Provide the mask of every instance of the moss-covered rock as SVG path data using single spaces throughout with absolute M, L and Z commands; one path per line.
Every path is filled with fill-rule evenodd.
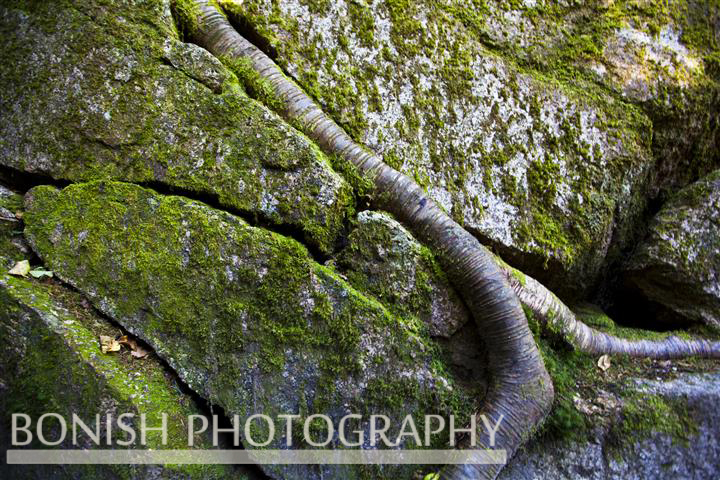
M 105 179 L 146 182 L 200 193 L 217 199 L 220 204 L 276 224 L 288 225 L 302 233 L 310 244 L 329 252 L 352 202 L 348 187 L 339 175 L 333 172 L 326 157 L 307 139 L 245 94 L 235 75 L 203 49 L 180 41 L 166 0 L 133 1 L 118 0 L 66 1 L 52 3 L 9 1 L 0 6 L 0 34 L 5 45 L 0 54 L 0 111 L 0 165 L 74 181 Z
M 529 323 L 553 381 L 555 396 L 552 411 L 532 439 L 510 462 L 499 478 L 503 480 L 565 480 L 713 478 L 718 469 L 717 454 L 720 442 L 716 404 L 720 393 L 720 380 L 715 359 L 687 359 L 680 361 L 663 361 L 612 355 L 607 371 L 598 367 L 598 357 L 575 350 L 549 332 L 543 331 L 531 312 L 526 311 Z M 580 320 L 593 328 L 621 338 L 658 341 L 670 335 L 687 339 L 687 331 L 659 332 L 623 327 L 605 315 L 599 307 L 583 303 L 573 309 Z
M 55 448 L 77 449 L 130 448 L 187 449 L 187 416 L 199 414 L 192 399 L 179 391 L 174 379 L 168 375 L 155 356 L 133 361 L 128 353 L 102 354 L 97 335 L 117 335 L 118 329 L 86 308 L 80 295 L 53 284 L 11 277 L 4 271 L 0 276 L 0 393 L 1 430 L 0 442 L 3 452 L 9 448 L 49 448 L 36 441 L 25 447 L 12 447 L 10 441 L 11 413 L 24 413 L 31 417 L 34 426 L 40 416 L 49 412 L 57 413 L 67 420 L 69 432 L 65 441 Z M 3 465 L 4 478 L 111 478 L 122 479 L 145 478 L 201 479 L 245 478 L 226 466 L 187 465 L 183 466 L 125 465 Z M 139 416 L 145 413 L 149 427 L 159 426 L 163 412 L 167 415 L 167 444 L 163 446 L 160 434 L 149 432 L 145 447 L 138 446 L 139 440 L 131 447 L 107 446 L 107 439 L 129 441 L 133 439 L 119 435 L 117 428 L 109 438 L 104 422 L 107 414 L 115 418 L 124 413 L 136 415 L 129 423 L 137 432 L 140 423 Z M 101 419 L 100 447 L 79 429 L 78 444 L 73 445 L 71 424 L 74 413 L 93 430 L 97 414 Z M 48 422 L 45 434 L 53 442 L 59 435 L 57 423 Z M 199 448 L 210 448 L 210 440 L 198 435 L 195 445 Z
M 688 322 L 701 322 L 720 329 L 720 169 L 680 191 L 666 203 L 651 223 L 649 233 L 629 262 L 626 273 L 628 281 L 639 289 L 649 300 L 666 308 L 671 313 L 658 317 L 676 323 L 680 320 Z
M 717 373 L 707 374 L 684 374 L 664 379 L 631 378 L 623 391 L 601 391 L 597 396 L 589 398 L 574 397 L 575 403 L 593 427 L 587 436 L 581 438 L 547 439 L 528 446 L 513 459 L 499 477 L 503 480 L 628 480 L 692 478 L 698 479 L 715 478 L 720 467 L 720 418 L 717 414 L 717 404 L 720 394 L 720 377 Z
M 410 2 L 402 0 L 367 2 L 345 1 L 329 2 L 252 0 L 219 2 L 239 25 L 250 25 L 268 44 L 280 64 L 358 141 L 378 152 L 391 165 L 413 176 L 454 218 L 501 250 L 515 264 L 564 294 L 583 292 L 598 279 L 605 257 L 615 258 L 616 249 L 627 244 L 635 214 L 643 209 L 644 188 L 652 166 L 650 121 L 643 113 L 590 82 L 563 83 L 544 74 L 528 70 L 486 49 L 469 21 L 483 13 L 478 1 L 464 7 L 458 2 Z
M 338 271 L 358 290 L 377 299 L 392 312 L 398 315 L 415 317 L 426 324 L 429 333 L 442 348 L 442 357 L 459 382 L 471 388 L 484 390 L 487 379 L 485 351 L 482 338 L 463 303 L 449 283 L 442 268 L 429 250 L 421 245 L 402 225 L 385 212 L 363 211 L 358 215 L 355 229 L 350 233 L 347 245 L 339 253 L 336 259 Z
M 86 294 L 99 309 L 151 344 L 191 387 L 203 397 L 244 419 L 257 412 L 276 418 L 278 414 L 300 414 L 304 418 L 313 413 L 324 413 L 336 421 L 349 412 L 367 415 L 361 424 L 367 440 L 369 415 L 382 413 L 396 420 L 413 411 L 451 413 L 465 419 L 475 406 L 474 393 L 456 386 L 439 357 L 437 344 L 430 338 L 427 325 L 415 317 L 394 315 L 374 300 L 359 293 L 332 270 L 313 262 L 305 248 L 294 240 L 249 225 L 237 217 L 181 197 L 161 195 L 132 184 L 101 182 L 73 185 L 59 191 L 51 187 L 36 187 L 26 195 L 25 233 L 31 245 L 56 275 Z M 312 478 L 388 478 L 409 467 L 325 466 L 268 466 L 263 467 L 273 475 Z M 284 428 L 270 445 L 284 444 Z M 293 447 L 308 447 L 294 439 Z
M 431 253 L 412 237 L 410 233 L 388 214 L 383 212 L 362 211 L 358 216 L 356 228 L 350 234 L 348 244 L 339 254 L 337 261 L 342 272 L 355 287 L 376 297 L 379 301 L 399 314 L 416 316 L 428 325 L 430 334 L 434 336 L 450 337 L 469 320 L 469 314 Z

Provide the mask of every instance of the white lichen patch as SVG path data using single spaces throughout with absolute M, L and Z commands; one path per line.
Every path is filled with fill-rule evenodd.
M 611 69 L 612 81 L 616 82 L 624 95 L 634 100 L 645 101 L 657 97 L 658 87 L 665 84 L 687 87 L 691 85 L 694 78 L 703 74 L 702 62 L 680 42 L 681 32 L 672 26 L 668 25 L 663 27 L 657 35 L 652 35 L 644 31 L 629 27 L 618 29 L 613 37 L 609 39 L 604 50 L 603 59 Z

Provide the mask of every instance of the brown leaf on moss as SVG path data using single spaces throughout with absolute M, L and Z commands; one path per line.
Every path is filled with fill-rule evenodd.
M 130 349 L 132 357 L 137 358 L 144 358 L 151 352 L 138 345 L 136 340 L 127 336 L 128 335 L 124 335 L 118 339 L 118 342 L 123 345 L 124 345 Z
M 120 344 L 124 345 L 129 348 L 129 349 L 134 351 L 137 347 L 137 342 L 133 339 L 127 336 L 128 335 L 124 335 L 117 339 Z

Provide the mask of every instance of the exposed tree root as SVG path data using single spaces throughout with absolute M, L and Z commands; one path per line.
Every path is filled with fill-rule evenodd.
M 175 7 L 190 24 L 184 27 L 194 41 L 219 57 L 249 60 L 253 69 L 268 81 L 281 106 L 273 105 L 287 120 L 298 127 L 328 153 L 335 154 L 354 165 L 362 175 L 374 182 L 374 205 L 393 213 L 420 241 L 433 248 L 452 282 L 466 302 L 488 346 L 489 369 L 493 376 L 487 396 L 483 401 L 481 412 L 495 420 L 502 415 L 504 419 L 495 436 L 495 447 L 505 449 L 509 459 L 549 412 L 553 398 L 553 387 L 521 307 L 520 301 L 549 329 L 560 334 L 577 349 L 592 354 L 619 354 L 655 358 L 675 358 L 689 356 L 720 357 L 720 343 L 703 340 L 686 340 L 670 337 L 662 341 L 626 340 L 594 330 L 577 319 L 573 312 L 539 282 L 519 273 L 495 258 L 475 237 L 461 227 L 433 202 L 413 180 L 385 164 L 382 160 L 356 143 L 320 109 L 308 95 L 282 72 L 276 64 L 255 46 L 240 35 L 211 0 L 177 0 Z M 493 479 L 503 466 L 478 463 L 450 467 L 441 472 L 441 478 L 455 480 Z M 488 436 L 479 434 L 478 449 L 490 447 Z
M 295 83 L 288 79 L 274 62 L 237 32 L 209 0 L 194 0 L 191 14 L 197 23 L 188 29 L 195 41 L 218 57 L 248 58 L 255 70 L 272 85 L 275 95 L 282 100 L 285 118 L 299 127 L 326 151 L 337 155 L 354 165 L 364 176 L 374 181 L 376 206 L 390 211 L 422 241 L 432 247 L 446 269 L 451 280 L 467 303 L 478 326 L 489 347 L 489 366 L 493 376 L 490 388 L 480 410 L 494 422 L 502 415 L 504 419 L 495 435 L 496 448 L 506 449 L 509 458 L 534 428 L 549 412 L 553 398 L 553 387 L 519 301 L 490 252 L 435 204 L 413 180 L 388 166 L 379 158 L 356 143 L 321 110 Z M 471 464 L 448 469 L 440 475 L 448 479 L 494 479 L 503 466 L 487 464 Z M 486 434 L 480 434 L 478 448 L 490 447 Z
M 614 354 L 657 359 L 668 359 L 690 357 L 720 358 L 720 342 L 703 339 L 684 339 L 674 336 L 669 336 L 662 340 L 629 340 L 599 331 L 578 320 L 575 314 L 561 300 L 538 281 L 514 269 L 502 261 L 498 261 L 510 284 L 520 300 L 547 329 L 560 335 L 577 350 L 591 354 Z

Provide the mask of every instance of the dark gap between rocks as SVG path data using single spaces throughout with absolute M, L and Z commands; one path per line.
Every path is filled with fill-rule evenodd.
M 553 261 L 545 268 L 542 257 L 517 253 L 506 247 L 495 243 L 477 231 L 470 230 L 474 236 L 512 267 L 538 280 L 570 307 L 587 302 L 598 306 L 616 323 L 620 326 L 659 332 L 687 329 L 687 322 L 662 306 L 649 300 L 644 293 L 627 281 L 622 271 L 623 264 L 631 255 L 635 247 L 634 243 L 619 255 L 606 269 L 595 286 L 589 286 L 586 295 L 578 296 L 576 292 L 558 285 L 564 278 L 553 278 Z M 641 240 L 645 232 L 644 227 L 638 235 L 638 240 Z
M 159 181 L 131 182 L 118 179 L 112 181 L 131 183 L 154 190 L 161 195 L 173 195 L 186 197 L 190 200 L 201 202 L 213 208 L 238 217 L 253 227 L 264 229 L 295 240 L 306 248 L 314 261 L 321 264 L 330 259 L 331 255 L 322 252 L 308 240 L 300 228 L 287 224 L 278 224 L 271 221 L 259 213 L 245 211 L 223 205 L 220 201 L 217 194 L 195 191 L 188 189 L 165 184 Z M 9 188 L 24 194 L 33 187 L 41 185 L 51 185 L 61 189 L 73 184 L 87 182 L 75 182 L 64 179 L 58 179 L 45 174 L 24 172 L 5 166 L 0 166 L 0 182 L 5 184 Z
M 669 309 L 647 298 L 640 289 L 630 284 L 627 280 L 623 280 L 614 299 L 614 303 L 607 311 L 608 315 L 617 323 L 623 326 L 661 332 L 676 330 L 688 330 L 688 322 Z
M 604 270 L 597 282 L 589 301 L 598 305 L 619 325 L 634 328 L 657 331 L 665 331 L 680 328 L 685 324 L 680 321 L 669 316 L 661 306 L 652 302 L 638 289 L 629 282 L 624 271 L 624 267 L 634 254 L 638 246 L 643 240 L 647 234 L 649 226 L 655 216 L 661 209 L 664 203 L 664 198 L 657 196 L 648 198 L 644 211 L 638 217 L 626 246 L 618 251 L 614 258 L 604 266 Z
M 73 183 L 66 180 L 59 180 L 43 173 L 31 173 L 18 170 L 4 165 L 0 165 L 0 183 L 4 184 L 6 187 L 24 195 L 29 190 L 33 187 L 40 185 L 52 185 L 59 188 L 63 188 Z
M 286 237 L 292 238 L 306 248 L 315 262 L 322 264 L 330 259 L 331 255 L 322 252 L 306 238 L 305 233 L 298 227 L 288 224 L 279 224 L 271 221 L 259 212 L 246 211 L 224 205 L 220 202 L 218 194 L 205 192 L 200 192 L 180 187 L 170 185 L 157 181 L 147 181 L 145 182 L 130 182 L 155 191 L 163 195 L 170 195 L 181 196 L 191 200 L 203 203 L 217 210 L 223 211 L 240 218 L 252 227 L 261 228 Z

